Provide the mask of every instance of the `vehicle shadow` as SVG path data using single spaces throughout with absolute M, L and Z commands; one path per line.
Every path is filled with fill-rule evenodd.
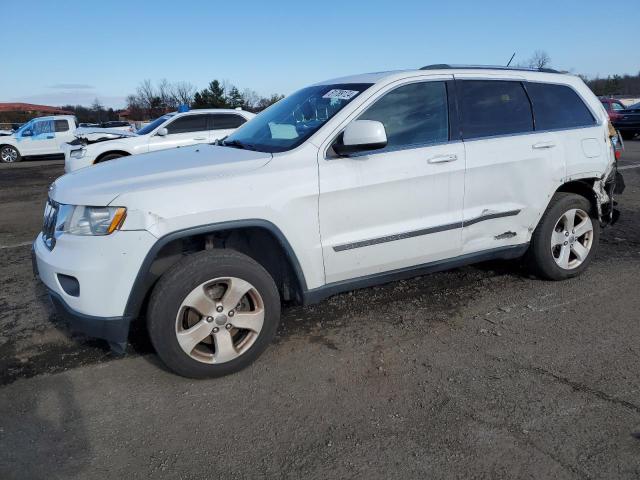
M 37 382 L 21 384 L 11 389 L 13 394 L 6 395 L 7 389 L 0 399 L 0 460 L 0 478 L 6 479 L 15 478 L 33 479 L 82 477 L 92 460 L 93 452 L 83 418 L 76 399 L 74 386 L 71 380 L 63 375 L 40 377 Z

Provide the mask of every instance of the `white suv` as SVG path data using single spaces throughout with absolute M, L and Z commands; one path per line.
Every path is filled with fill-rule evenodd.
M 126 156 L 204 143 L 211 143 L 228 135 L 256 115 L 243 110 L 221 109 L 203 109 L 177 113 L 169 113 L 160 117 L 134 133 L 123 131 L 99 129 L 95 132 L 90 128 L 82 129 L 76 134 L 78 138 L 64 147 L 66 173 L 95 164 Z M 113 134 L 106 135 L 106 131 Z
M 34 242 L 35 266 L 59 311 L 68 316 L 74 328 L 110 341 L 113 348 L 124 349 L 130 324 L 144 310 L 151 338 L 158 355 L 174 372 L 191 377 L 219 376 L 241 369 L 259 356 L 276 333 L 282 301 L 315 302 L 342 291 L 485 260 L 524 258 L 539 277 L 556 280 L 576 276 L 588 266 L 598 245 L 600 225 L 612 221 L 617 172 L 605 110 L 579 77 L 565 74 L 500 69 L 428 67 L 420 70 L 366 74 L 323 82 L 298 91 L 258 115 L 218 145 L 202 145 L 148 154 L 146 161 L 126 158 L 63 176 L 51 186 L 43 231 Z

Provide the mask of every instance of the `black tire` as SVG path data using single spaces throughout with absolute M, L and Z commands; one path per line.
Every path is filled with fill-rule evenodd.
M 182 376 L 193 378 L 219 377 L 236 372 L 248 366 L 265 350 L 275 336 L 280 320 L 280 296 L 272 277 L 261 265 L 246 255 L 230 250 L 208 250 L 189 255 L 167 271 L 157 283 L 151 295 L 147 316 L 147 323 L 150 337 L 157 354 L 169 369 Z M 178 341 L 176 331 L 176 319 L 182 302 L 195 288 L 209 280 L 221 277 L 236 277 L 250 283 L 260 294 L 264 307 L 264 323 L 255 341 L 244 353 L 232 360 L 218 364 L 204 363 L 195 359 L 183 350 Z
M 0 163 L 16 163 L 21 161 L 22 157 L 19 152 L 16 148 L 10 145 L 4 145 L 0 147 Z
M 534 232 L 531 241 L 525 260 L 530 270 L 539 277 L 550 280 L 562 280 L 574 277 L 580 274 L 588 267 L 596 252 L 599 243 L 600 225 L 597 217 L 589 200 L 580 195 L 562 192 L 558 192 L 553 197 Z M 570 269 L 561 268 L 556 262 L 552 253 L 551 240 L 553 232 L 558 221 L 565 213 L 573 209 L 579 209 L 588 214 L 593 225 L 591 246 L 587 255 L 580 265 Z
M 102 157 L 94 163 L 97 163 L 95 164 L 101 163 L 119 158 L 120 158 L 126 155 L 115 153 L 111 154 L 108 154 Z
M 635 136 L 638 133 L 634 131 L 628 132 L 630 131 L 623 131 L 622 130 L 621 135 L 624 140 L 632 140 Z

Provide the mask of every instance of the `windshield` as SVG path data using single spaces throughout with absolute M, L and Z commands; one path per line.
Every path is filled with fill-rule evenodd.
M 334 84 L 309 87 L 296 92 L 275 104 L 262 112 L 238 130 L 227 137 L 221 144 L 231 146 L 273 153 L 290 150 L 300 145 L 338 112 L 372 84 Z
M 136 132 L 139 135 L 145 135 L 151 132 L 159 126 L 170 118 L 176 114 L 171 113 L 158 118 L 153 121 Z
M 15 133 L 15 135 L 22 135 L 22 133 L 26 130 L 30 129 L 32 125 L 33 121 L 29 121 L 21 126 Z

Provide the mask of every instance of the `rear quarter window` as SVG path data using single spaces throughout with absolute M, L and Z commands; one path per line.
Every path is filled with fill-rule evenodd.
M 69 130 L 69 125 L 67 120 L 55 120 L 55 132 L 65 132 Z
M 583 126 L 592 126 L 597 122 L 583 101 L 573 89 L 564 85 L 560 85 L 537 83 L 527 83 L 526 88 L 532 102 L 535 118 L 536 130 L 545 130 L 571 128 Z

